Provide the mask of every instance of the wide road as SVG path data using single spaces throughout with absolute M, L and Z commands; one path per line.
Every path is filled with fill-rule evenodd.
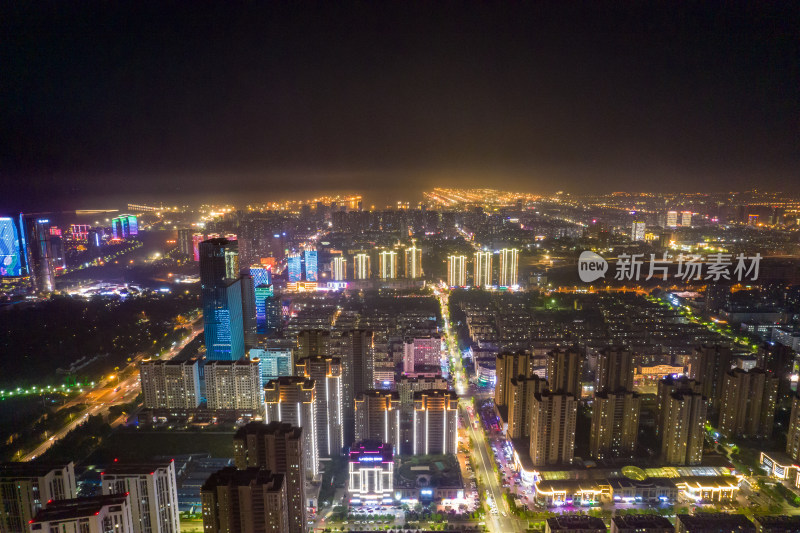
M 447 351 L 444 355 L 450 362 L 451 379 L 460 398 L 459 406 L 462 419 L 475 446 L 471 451 L 476 470 L 476 475 L 485 491 L 481 493 L 482 499 L 488 503 L 492 502 L 494 506 L 490 505 L 486 520 L 489 531 L 498 533 L 525 532 L 527 523 L 512 515 L 503 496 L 503 491 L 495 473 L 489 449 L 490 445 L 482 425 L 465 406 L 472 404 L 476 395 L 468 393 L 470 389 L 463 366 L 461 355 L 458 350 L 457 338 L 451 328 L 448 303 L 448 290 L 443 289 L 434 289 L 434 293 L 440 301 Z
M 21 461 L 30 461 L 41 455 L 55 443 L 90 416 L 98 415 L 107 416 L 109 408 L 113 405 L 124 404 L 133 401 L 140 392 L 139 377 L 139 363 L 152 354 L 142 353 L 135 356 L 127 366 L 120 369 L 117 374 L 110 376 L 105 376 L 95 387 L 80 394 L 65 404 L 60 408 L 83 404 L 88 405 L 85 411 L 76 414 L 69 423 L 51 435 L 36 448 L 26 455 L 22 456 Z M 192 323 L 192 331 L 185 339 L 174 346 L 161 359 L 170 359 L 174 357 L 192 340 L 203 331 L 202 316 Z M 113 428 L 124 422 L 124 417 L 120 417 L 110 422 Z

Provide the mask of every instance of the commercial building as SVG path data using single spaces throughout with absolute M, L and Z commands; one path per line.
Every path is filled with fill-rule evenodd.
M 124 239 L 138 235 L 138 220 L 136 215 L 124 214 L 117 217 L 112 218 L 111 225 L 113 239 Z
M 182 411 L 195 409 L 199 407 L 201 400 L 199 370 L 199 363 L 197 359 L 181 360 L 157 360 L 145 359 L 140 366 L 140 377 L 143 396 L 143 404 L 145 409 L 158 409 Z
M 678 225 L 678 211 L 671 210 L 667 212 L 666 223 L 667 228 L 676 228 Z
M 219 533 L 237 533 L 242 532 L 261 533 L 290 531 L 294 533 L 301 533 L 300 529 L 292 529 L 289 518 L 285 479 L 283 475 L 254 467 L 240 470 L 230 466 L 218 471 L 208 478 L 201 488 L 203 524 L 204 531 Z
M 422 278 L 423 274 L 422 265 L 422 248 L 417 247 L 415 243 L 410 247 L 406 248 L 405 253 L 405 274 L 408 279 L 417 279 Z
M 215 411 L 220 411 L 222 416 L 229 416 L 259 418 L 263 416 L 264 403 L 263 388 L 259 361 L 243 359 L 236 361 L 210 361 L 204 365 L 204 376 L 208 409 Z
M 720 432 L 729 437 L 757 437 L 768 438 L 772 436 L 773 426 L 779 382 L 779 378 L 775 375 L 758 368 L 748 371 L 737 368 L 727 372 L 724 377 L 719 413 L 719 421 L 718 428 Z
M 19 277 L 27 274 L 27 253 L 24 246 L 25 241 L 20 228 L 12 217 L 0 217 L 0 277 Z
M 493 277 L 492 272 L 492 262 L 493 256 L 492 252 L 487 251 L 485 252 L 479 251 L 474 253 L 474 269 L 473 273 L 474 279 L 474 286 L 479 287 L 488 287 L 492 286 Z
M 318 429 L 317 436 L 319 453 L 326 457 L 341 456 L 343 449 L 342 387 L 342 369 L 341 360 L 335 357 L 313 356 L 297 360 L 296 371 L 297 375 L 314 381 L 317 393 L 316 398 L 316 424 Z
M 432 390 L 426 390 L 414 393 L 413 454 L 455 454 L 457 450 L 457 426 L 458 398 L 454 391 Z
M 180 526 L 175 465 L 174 460 L 160 463 L 138 464 L 128 464 L 114 463 L 101 473 L 102 494 L 107 495 L 128 494 L 134 533 L 180 533 Z
M 355 401 L 355 441 L 379 441 L 393 446 L 395 450 L 400 450 L 400 428 L 401 406 L 398 393 L 389 391 L 377 390 L 367 390 L 357 395 Z
M 274 421 L 287 422 L 294 426 L 303 428 L 305 460 L 305 464 L 308 477 L 315 478 L 319 475 L 319 453 L 318 438 L 320 429 L 317 424 L 316 416 L 317 412 L 316 400 L 317 396 L 316 381 L 302 377 L 291 376 L 269 381 L 264 387 L 265 419 L 267 423 Z
M 55 501 L 49 504 L 46 509 L 40 510 L 27 528 L 17 531 L 26 531 L 48 533 L 56 532 L 61 533 L 138 533 L 142 530 L 134 529 L 128 495 L 124 494 L 115 494 Z
M 612 517 L 611 522 L 611 533 L 674 533 L 674 528 L 672 524 L 666 517 L 653 514 L 645 514 L 641 515 L 621 515 Z
M 661 407 L 662 428 L 661 426 L 662 442 L 661 458 L 666 464 L 675 465 L 695 465 L 701 463 L 705 431 L 707 405 L 705 397 L 698 393 L 687 390 L 679 390 L 666 396 Z
M 235 361 L 242 357 L 245 352 L 242 296 L 239 275 L 238 246 L 236 242 L 221 238 L 202 241 L 199 246 L 201 294 L 202 298 L 206 352 L 206 358 L 210 361 Z
M 282 376 L 289 376 L 294 375 L 293 360 L 293 350 L 289 348 L 273 347 L 255 348 L 249 350 L 249 358 L 252 360 L 259 360 L 260 364 L 260 369 L 263 383 Z
M 38 512 L 48 506 L 51 501 L 77 498 L 77 487 L 73 463 L 52 465 L 29 462 L 0 464 L 0 525 L 0 532 L 28 531 L 28 525 Z
M 349 499 L 351 505 L 368 504 L 393 504 L 394 480 L 394 471 L 393 448 L 391 444 L 369 440 L 354 443 L 350 448 L 348 466 L 348 482 L 347 491 Z
M 577 398 L 580 398 L 582 390 L 581 381 L 585 359 L 584 355 L 576 348 L 572 347 L 566 349 L 560 348 L 552 351 L 547 354 L 546 363 L 547 368 L 546 373 L 547 379 L 551 390 L 555 392 L 571 394 Z
M 463 287 L 467 285 L 467 267 L 467 255 L 450 255 L 448 258 L 448 266 L 447 283 L 449 287 Z
M 298 253 L 292 253 L 287 256 L 287 262 L 288 282 L 293 283 L 302 281 L 302 256 Z
M 610 392 L 604 390 L 595 394 L 592 409 L 592 419 L 590 441 L 590 455 L 597 459 L 602 459 L 628 457 L 632 458 L 635 452 L 638 435 L 641 399 L 637 393 L 621 390 Z
M 290 424 L 275 421 L 268 424 L 252 422 L 240 428 L 234 436 L 234 463 L 237 469 L 259 468 L 284 475 L 286 480 L 286 496 L 289 525 L 287 530 L 291 533 L 305 533 L 307 529 L 305 480 L 306 474 L 304 444 L 304 428 L 294 427 Z
M 314 282 L 318 281 L 318 253 L 316 249 L 304 249 L 305 277 L 306 281 Z
M 645 240 L 646 223 L 642 221 L 633 221 L 631 228 L 631 241 L 637 242 Z
M 533 401 L 531 405 L 530 440 L 530 455 L 533 466 L 540 466 L 562 464 L 571 464 L 574 456 L 574 443 L 578 401 L 574 395 L 567 393 L 553 393 L 546 391 L 534 395 Z
M 693 515 L 681 514 L 676 515 L 675 533 L 718 533 L 722 531 L 729 533 L 756 533 L 756 527 L 748 518 L 741 514 L 717 513 L 698 513 Z
M 499 285 L 502 287 L 513 287 L 518 285 L 518 249 L 507 249 L 505 248 L 499 251 Z
M 508 388 L 508 395 L 509 399 L 508 406 L 507 434 L 508 438 L 513 439 L 524 438 L 530 436 L 530 426 L 531 420 L 530 411 L 535 394 L 543 392 L 548 389 L 548 384 L 546 380 L 534 375 L 529 377 L 519 376 L 511 379 Z
M 51 225 L 49 219 L 35 216 L 20 214 L 20 253 L 25 253 L 23 275 L 30 276 L 31 285 L 36 292 L 52 292 L 55 288 L 55 269 L 54 256 L 51 239 Z

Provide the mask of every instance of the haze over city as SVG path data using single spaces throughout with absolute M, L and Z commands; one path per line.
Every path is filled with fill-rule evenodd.
M 800 529 L 800 14 L 795 3 L 366 2 L 57 4 L 15 2 L 0 9 L 0 533 L 292 533 L 450 531 L 461 533 L 797 533 Z

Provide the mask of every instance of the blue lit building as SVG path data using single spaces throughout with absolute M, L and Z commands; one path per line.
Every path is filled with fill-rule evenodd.
M 121 215 L 112 219 L 112 237 L 115 239 L 122 239 L 138 235 L 138 220 L 136 215 L 132 215 L 124 214 L 126 215 Z
M 25 241 L 14 219 L 10 217 L 0 217 L 0 277 L 19 277 L 27 274 Z
M 252 265 L 250 268 L 250 275 L 252 276 L 253 280 L 254 287 L 258 287 L 264 285 L 272 285 L 271 276 L 271 267 L 266 266 L 262 265 Z
M 273 299 L 274 293 L 272 285 L 260 285 L 255 288 L 256 330 L 257 334 L 268 334 L 274 332 L 274 320 L 273 327 L 270 331 L 270 324 L 268 320 L 268 309 L 270 303 Z
M 298 253 L 293 253 L 288 256 L 288 282 L 298 282 L 302 281 L 302 256 Z
M 305 267 L 306 281 L 312 282 L 316 282 L 318 279 L 318 254 L 317 250 L 304 250 Z
M 222 238 L 215 238 L 199 243 L 200 267 L 200 278 L 205 332 L 206 356 L 209 361 L 220 360 L 238 360 L 245 355 L 243 312 L 241 282 L 237 275 L 239 271 L 237 242 Z

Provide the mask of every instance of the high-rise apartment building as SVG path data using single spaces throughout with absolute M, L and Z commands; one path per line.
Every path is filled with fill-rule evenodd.
M 122 533 L 137 533 L 142 530 L 135 530 L 132 520 L 129 496 L 124 494 L 104 495 L 54 501 L 44 509 L 38 512 L 36 516 L 25 528 L 17 531 L 25 531 L 47 533 L 61 532 L 74 533 L 103 533 L 107 532 Z
M 178 248 L 181 254 L 188 256 L 191 256 L 193 253 L 193 247 L 192 238 L 193 230 L 190 228 L 178 228 Z
M 408 279 L 418 279 L 423 276 L 422 263 L 422 250 L 414 243 L 413 245 L 405 249 L 405 274 Z
M 530 412 L 535 394 L 544 392 L 548 387 L 547 381 L 535 375 L 530 377 L 518 376 L 510 379 L 507 390 L 508 398 L 508 425 L 507 434 L 510 439 L 524 438 L 530 436 L 530 425 L 531 419 Z
M 263 388 L 260 369 L 260 361 L 242 359 L 237 361 L 211 361 L 206 363 L 204 367 L 204 377 L 208 409 L 216 411 L 228 411 L 232 416 L 263 417 L 264 403 Z
M 374 355 L 374 335 L 372 331 L 360 329 L 355 329 L 344 332 L 341 337 L 342 389 L 343 418 L 344 432 L 344 446 L 349 446 L 354 440 L 354 400 L 356 395 L 373 387 Z
M 240 428 L 234 436 L 234 462 L 237 469 L 260 468 L 285 475 L 286 481 L 286 495 L 288 515 L 288 527 L 284 530 L 293 533 L 306 533 L 307 527 L 305 482 L 306 474 L 304 444 L 305 440 L 303 436 L 306 429 L 292 426 L 291 424 L 274 421 L 268 424 L 252 422 Z
M 696 348 L 690 356 L 688 376 L 702 384 L 702 393 L 710 403 L 713 410 L 717 410 L 719 407 L 725 375 L 731 369 L 733 361 L 731 348 L 723 345 L 703 345 Z
M 316 478 L 319 474 L 319 448 L 318 443 L 319 429 L 316 416 L 317 412 L 316 400 L 317 396 L 316 381 L 302 377 L 291 376 L 269 381 L 264 387 L 265 409 L 265 419 L 267 423 L 274 421 L 287 422 L 294 426 L 303 428 L 306 473 L 309 478 Z
M 400 402 L 398 393 L 389 391 L 375 390 L 367 390 L 357 395 L 355 401 L 355 441 L 378 441 L 392 445 L 395 450 L 399 450 L 400 424 Z
M 29 524 L 38 513 L 53 501 L 77 498 L 77 487 L 73 463 L 54 465 L 30 462 L 0 464 L 0 532 L 29 532 Z
M 642 221 L 633 221 L 631 228 L 631 241 L 637 242 L 645 240 L 646 223 Z
M 595 393 L 592 409 L 592 420 L 590 442 L 590 455 L 595 458 L 600 459 L 627 457 L 632 458 L 635 452 L 638 435 L 641 400 L 637 393 L 623 390 L 618 390 L 613 392 L 603 391 Z
M 665 403 L 661 406 L 662 418 L 662 445 L 661 458 L 666 464 L 677 465 L 693 465 L 700 464 L 702 457 L 707 409 L 706 398 L 700 394 L 689 390 L 680 390 L 667 395 L 664 399 Z
M 379 277 L 383 280 L 390 280 L 397 279 L 397 252 L 394 250 L 382 250 L 378 253 L 379 263 Z
M 447 282 L 449 287 L 463 287 L 467 285 L 467 255 L 450 255 L 448 258 L 448 269 Z
M 128 494 L 134 533 L 180 533 L 180 524 L 175 466 L 174 461 L 139 464 L 114 463 L 106 468 L 101 474 L 102 493 L 105 495 Z
M 400 412 L 399 447 L 395 449 L 395 453 L 405 455 L 409 455 L 413 453 L 414 440 L 414 393 L 427 390 L 440 390 L 445 391 L 449 389 L 449 383 L 445 378 L 439 377 L 420 377 L 416 378 L 405 376 L 401 376 L 396 383 L 396 388 L 400 403 Z
M 492 285 L 493 278 L 492 269 L 492 262 L 493 256 L 492 252 L 486 251 L 479 251 L 474 253 L 474 270 L 473 274 L 475 287 L 488 287 Z
M 258 359 L 260 363 L 260 369 L 263 383 L 282 376 L 289 376 L 294 375 L 293 354 L 293 350 L 289 348 L 274 347 L 276 348 L 254 348 L 249 351 L 249 357 L 251 360 Z
M 243 337 L 246 351 L 257 345 L 257 316 L 256 299 L 254 281 L 252 277 L 248 272 L 240 276 L 240 282 L 242 306 Z
M 669 376 L 659 381 L 657 385 L 656 433 L 663 436 L 664 430 L 663 426 L 666 420 L 666 410 L 669 404 L 668 397 L 672 394 L 679 391 L 685 391 L 700 394 L 702 394 L 703 387 L 701 383 L 683 376 L 678 377 Z
M 671 210 L 667 212 L 666 223 L 667 228 L 676 228 L 678 225 L 678 211 Z
M 426 390 L 414 394 L 414 428 L 413 451 L 414 455 L 425 454 L 455 454 L 457 450 L 457 427 L 458 397 L 454 391 Z
M 512 287 L 518 285 L 518 256 L 519 250 L 505 248 L 499 251 L 499 285 L 502 287 Z
M 371 276 L 371 263 L 369 254 L 365 252 L 360 252 L 354 255 L 354 271 L 353 278 L 356 280 L 368 280 Z
M 140 365 L 140 377 L 143 396 L 143 404 L 146 409 L 189 410 L 196 409 L 201 403 L 199 368 L 199 363 L 197 359 L 182 360 L 156 360 L 146 359 Z
M 792 404 L 787 435 L 786 453 L 796 461 L 800 461 L 800 395 L 796 394 L 792 398 Z
M 584 355 L 575 347 L 571 347 L 566 349 L 559 348 L 548 353 L 546 362 L 547 366 L 546 372 L 547 378 L 550 388 L 553 392 L 572 394 L 575 398 L 580 398 L 582 389 L 581 384 L 581 380 L 585 359 Z
M 235 361 L 242 357 L 245 352 L 242 296 L 239 275 L 238 246 L 236 242 L 221 238 L 202 241 L 199 246 L 200 266 L 200 276 L 207 360 L 212 361 L 220 360 Z
M 509 393 L 511 380 L 520 376 L 526 377 L 532 375 L 531 362 L 531 354 L 517 352 L 519 353 L 502 353 L 497 356 L 495 369 L 496 373 L 496 383 L 494 393 L 495 401 L 496 405 L 503 407 L 508 405 L 510 400 Z
M 718 428 L 720 432 L 729 437 L 755 437 L 768 438 L 772 436 L 773 427 L 779 382 L 779 378 L 775 375 L 758 368 L 747 371 L 737 368 L 727 372 L 724 377 L 721 399 L 719 409 L 719 421 Z
M 336 255 L 338 256 L 334 256 L 331 262 L 331 277 L 332 281 L 345 281 L 347 278 L 347 263 L 346 258 L 341 255 Z
M 330 457 L 342 455 L 343 449 L 342 385 L 342 367 L 340 357 L 313 356 L 297 360 L 296 370 L 297 376 L 313 380 L 316 387 L 316 424 L 318 429 L 317 436 L 319 453 L 323 456 Z
M 597 365 L 595 375 L 595 391 L 612 391 L 623 390 L 632 391 L 633 387 L 634 371 L 635 373 L 633 354 L 629 349 L 608 347 L 599 352 L 597 358 Z
M 442 355 L 441 348 L 441 337 L 437 334 L 433 334 L 425 337 L 407 338 L 404 340 L 403 371 L 407 373 L 412 373 L 424 369 L 430 370 L 440 368 Z
M 681 221 L 680 225 L 683 227 L 691 227 L 692 225 L 692 215 L 693 215 L 691 211 L 682 211 L 681 214 Z
M 546 391 L 535 395 L 530 410 L 531 419 L 530 424 L 530 456 L 534 466 L 539 466 L 563 464 L 571 464 L 574 456 L 574 444 L 578 401 L 574 395 L 566 393 L 553 393 Z
M 212 474 L 201 487 L 202 510 L 204 531 L 219 533 L 275 533 L 287 531 L 294 533 L 305 533 L 305 530 L 291 529 L 287 502 L 286 481 L 284 475 L 253 467 L 241 470 L 231 467 L 226 467 Z
M 330 331 L 323 329 L 302 330 L 298 335 L 296 355 L 298 359 L 313 356 L 327 356 L 331 355 L 331 336 Z

